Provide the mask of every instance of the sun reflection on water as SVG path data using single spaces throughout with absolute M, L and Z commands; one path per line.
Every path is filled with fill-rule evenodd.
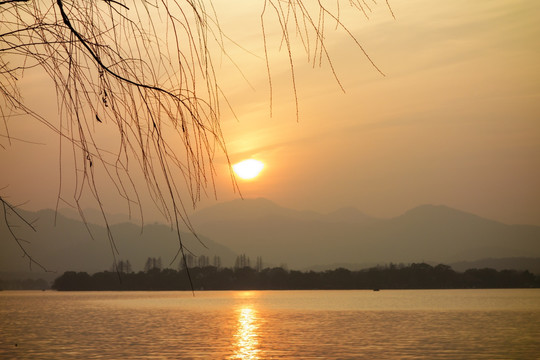
M 235 350 L 234 359 L 251 360 L 259 359 L 259 346 L 258 337 L 259 319 L 255 310 L 250 307 L 244 307 L 240 309 L 239 314 L 236 334 L 235 335 Z

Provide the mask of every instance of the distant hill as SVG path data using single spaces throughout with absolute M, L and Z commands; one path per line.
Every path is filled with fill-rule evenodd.
M 540 257 L 540 226 L 508 225 L 444 206 L 422 205 L 392 219 L 379 219 L 371 218 L 352 208 L 345 209 L 329 214 L 297 211 L 281 207 L 265 199 L 247 199 L 222 203 L 194 214 L 192 219 L 197 231 L 230 248 L 239 253 L 245 253 L 251 257 L 262 256 L 265 264 L 277 265 L 286 264 L 293 269 L 305 269 L 315 265 L 344 263 L 351 264 L 404 263 L 428 261 L 435 263 L 451 263 L 488 258 L 527 257 Z
M 444 206 L 423 205 L 390 219 L 373 218 L 354 208 L 344 208 L 328 214 L 288 209 L 265 199 L 247 199 L 221 203 L 199 211 L 192 216 L 191 220 L 207 249 L 198 242 L 192 234 L 181 233 L 185 244 L 195 255 L 220 256 L 223 266 L 232 266 L 237 255 L 244 253 L 250 257 L 253 265 L 257 256 L 262 256 L 264 266 L 277 266 L 286 265 L 291 269 L 329 269 L 341 266 L 356 270 L 380 264 L 421 262 L 450 264 L 457 272 L 472 267 L 509 268 L 536 272 L 535 258 L 540 258 L 540 227 L 528 225 L 508 225 Z M 27 248 L 36 259 L 52 270 L 60 272 L 67 270 L 94 272 L 111 268 L 112 254 L 105 227 L 89 223 L 88 228 L 79 220 L 56 214 L 57 222 L 54 226 L 55 211 L 43 210 L 38 212 L 23 212 L 27 219 L 35 219 L 36 233 L 28 230 L 20 221 L 14 229 L 28 243 Z M 127 222 L 119 222 L 110 227 L 121 260 L 129 260 L 135 270 L 141 270 L 148 257 L 161 257 L 163 266 L 168 266 L 178 249 L 178 240 L 169 226 L 158 224 L 138 225 Z M 21 258 L 21 251 L 11 238 L 4 223 L 0 220 L 0 272 L 28 272 L 28 262 Z M 480 259 L 492 259 L 492 262 L 478 262 Z M 113 218 L 119 221 L 126 218 L 118 216 Z
M 363 224 L 371 222 L 376 219 L 369 216 L 357 209 L 353 207 L 346 207 L 337 210 L 326 215 L 321 218 L 327 221 L 342 222 L 359 224 Z
M 107 213 L 107 221 L 109 224 L 113 224 L 130 223 L 139 224 L 142 222 L 134 216 L 140 214 L 136 213 L 131 217 L 125 214 L 111 214 Z M 89 208 L 83 210 L 84 219 L 85 219 L 87 223 L 100 225 L 104 225 L 104 221 L 102 213 L 98 210 Z M 72 208 L 59 208 L 58 213 L 69 219 L 80 221 L 81 219 L 81 214 L 76 210 Z
M 212 221 L 217 220 L 225 222 L 228 221 L 236 221 L 241 218 L 245 221 L 256 220 L 267 218 L 278 217 L 302 221 L 310 221 L 323 219 L 325 215 L 312 211 L 299 211 L 282 207 L 267 199 L 263 198 L 255 199 L 238 199 L 227 202 L 219 203 L 210 207 L 197 211 L 192 220 Z
M 112 267 L 113 259 L 111 245 L 108 240 L 106 227 L 88 223 L 88 228 L 79 220 L 71 219 L 56 213 L 56 225 L 54 210 L 42 210 L 37 212 L 20 211 L 26 219 L 35 220 L 33 224 L 38 232 L 33 232 L 14 217 L 10 219 L 18 236 L 25 240 L 24 244 L 31 255 L 49 270 L 60 272 L 68 270 L 93 272 L 107 270 Z M 121 223 L 110 226 L 110 231 L 113 236 L 118 260 L 129 260 L 134 270 L 142 270 L 148 257 L 161 257 L 163 266 L 168 267 L 178 250 L 178 240 L 175 233 L 170 227 L 160 224 L 150 224 L 143 227 L 130 223 Z M 9 233 L 4 221 L 0 221 L 0 272 L 29 272 L 28 261 L 22 258 L 22 252 Z M 231 266 L 234 262 L 236 253 L 204 236 L 200 237 L 206 248 L 190 233 L 181 233 L 182 239 L 186 247 L 196 255 L 209 255 L 211 262 L 214 255 L 220 256 L 223 265 Z M 178 258 L 171 267 L 177 267 Z M 39 270 L 35 265 L 32 270 Z

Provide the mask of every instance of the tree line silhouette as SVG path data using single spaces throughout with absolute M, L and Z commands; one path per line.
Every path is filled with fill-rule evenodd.
M 454 271 L 450 266 L 441 264 L 434 266 L 424 263 L 414 263 L 409 265 L 397 265 L 393 264 L 356 271 L 340 268 L 320 272 L 287 270 L 280 267 L 266 268 L 259 270 L 250 267 L 220 268 L 213 266 L 196 267 L 189 269 L 193 282 L 194 289 L 201 290 L 282 290 L 337 289 L 458 289 L 481 288 L 540 288 L 540 276 L 532 274 L 528 271 L 483 269 L 470 269 L 462 273 Z M 155 267 L 145 271 L 120 273 L 112 271 L 99 272 L 92 275 L 85 272 L 67 271 L 53 282 L 52 288 L 61 291 L 165 290 L 192 290 L 188 278 L 186 269 L 162 269 Z

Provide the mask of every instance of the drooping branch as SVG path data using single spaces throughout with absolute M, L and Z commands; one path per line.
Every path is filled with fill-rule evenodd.
M 33 264 L 37 266 L 43 270 L 49 273 L 49 270 L 39 262 L 29 253 L 24 245 L 23 245 L 26 241 L 18 236 L 15 232 L 11 221 L 9 218 L 10 214 L 14 216 L 26 226 L 36 233 L 37 229 L 22 215 L 18 211 L 17 209 L 6 201 L 0 196 L 0 203 L 2 204 L 3 214 L 3 221 L 5 224 L 9 233 L 14 241 L 16 242 L 23 255 L 23 258 L 27 259 L 29 263 L 29 267 L 31 268 Z
M 76 207 L 84 220 L 81 202 L 85 193 L 91 194 L 101 212 L 106 225 L 114 260 L 117 252 L 107 218 L 103 191 L 110 183 L 125 202 L 130 214 L 134 205 L 144 219 L 140 191 L 145 188 L 155 206 L 170 223 L 177 233 L 179 249 L 174 258 L 185 255 L 180 229 L 184 227 L 194 232 L 187 216 L 189 206 L 193 208 L 210 187 L 214 193 L 214 155 L 218 151 L 228 157 L 220 125 L 221 118 L 220 105 L 224 98 L 218 83 L 213 63 L 212 42 L 217 44 L 217 51 L 226 53 L 225 42 L 238 46 L 222 33 L 211 0 L 186 1 L 172 0 L 105 0 L 101 1 L 58 0 L 51 2 L 40 0 L 0 0 L 0 114 L 3 121 L 1 140 L 17 139 L 9 132 L 8 119 L 21 114 L 29 115 L 58 135 L 60 150 L 58 165 L 60 174 L 57 209 L 60 201 Z M 274 51 L 267 39 L 267 30 L 275 25 L 286 53 L 298 119 L 299 107 L 298 84 L 295 76 L 296 52 L 295 41 L 299 41 L 310 63 L 320 65 L 325 61 L 337 82 L 341 86 L 325 40 L 325 32 L 330 22 L 352 40 L 377 70 L 381 72 L 353 34 L 342 21 L 343 3 L 367 17 L 371 9 L 364 0 L 335 0 L 332 7 L 324 1 L 309 2 L 302 0 L 262 0 L 260 19 L 270 94 L 270 109 L 272 105 L 273 85 L 269 53 Z M 22 77 L 34 68 L 40 68 L 49 78 L 57 100 L 58 116 L 47 117 L 32 107 L 19 91 L 18 83 Z M 74 178 L 71 194 L 66 195 L 65 174 Z M 112 127 L 117 135 L 113 141 L 107 140 L 105 135 Z M 70 154 L 72 159 L 66 163 L 63 158 Z M 142 187 L 138 181 L 139 176 L 144 179 Z

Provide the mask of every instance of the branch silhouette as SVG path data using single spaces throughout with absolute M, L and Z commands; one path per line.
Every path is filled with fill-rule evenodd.
M 178 237 L 178 250 L 171 263 L 180 255 L 184 260 L 189 250 L 184 247 L 180 231 L 183 227 L 197 235 L 187 216 L 189 208 L 195 207 L 201 197 L 216 193 L 214 160 L 216 152 L 223 154 L 228 162 L 227 148 L 221 129 L 221 104 L 228 101 L 217 80 L 213 59 L 222 53 L 229 59 L 226 49 L 228 45 L 239 46 L 222 32 L 212 0 L 182 1 L 174 0 L 107 0 L 97 1 L 57 0 L 53 2 L 38 0 L 0 0 L 0 117 L 3 121 L 0 140 L 7 141 L 0 148 L 5 150 L 16 138 L 9 133 L 8 119 L 22 115 L 32 117 L 59 137 L 58 170 L 60 174 L 56 208 L 65 203 L 77 209 L 84 221 L 82 198 L 89 193 L 102 213 L 115 263 L 118 252 L 109 225 L 103 194 L 104 183 L 110 183 L 125 202 L 129 212 L 136 211 L 144 222 L 141 191 L 147 193 L 154 205 L 171 225 Z M 357 46 L 375 69 L 382 74 L 352 33 L 340 19 L 342 3 L 360 15 L 367 15 L 372 9 L 362 0 L 338 0 L 331 6 L 322 1 L 312 3 L 301 0 L 261 0 L 260 25 L 268 78 L 270 114 L 274 93 L 269 53 L 274 51 L 267 40 L 269 26 L 278 27 L 288 61 L 297 119 L 299 115 L 298 85 L 295 76 L 295 42 L 300 42 L 312 65 L 321 65 L 324 59 L 337 82 L 341 85 L 325 42 L 327 18 Z M 19 80 L 34 68 L 43 71 L 50 80 L 50 87 L 57 100 L 58 116 L 49 117 L 25 100 L 18 85 Z M 115 133 L 115 144 L 106 143 L 103 134 L 113 128 Z M 74 177 L 71 193 L 66 190 L 66 177 Z M 14 212 L 14 208 L 2 199 L 3 209 Z M 63 162 L 63 154 L 71 154 L 72 164 Z M 234 176 L 231 171 L 232 186 L 239 192 Z M 144 180 L 142 187 L 138 182 L 139 174 Z M 21 246 L 23 254 L 34 262 Z M 394 15 L 387 1 L 389 12 Z

